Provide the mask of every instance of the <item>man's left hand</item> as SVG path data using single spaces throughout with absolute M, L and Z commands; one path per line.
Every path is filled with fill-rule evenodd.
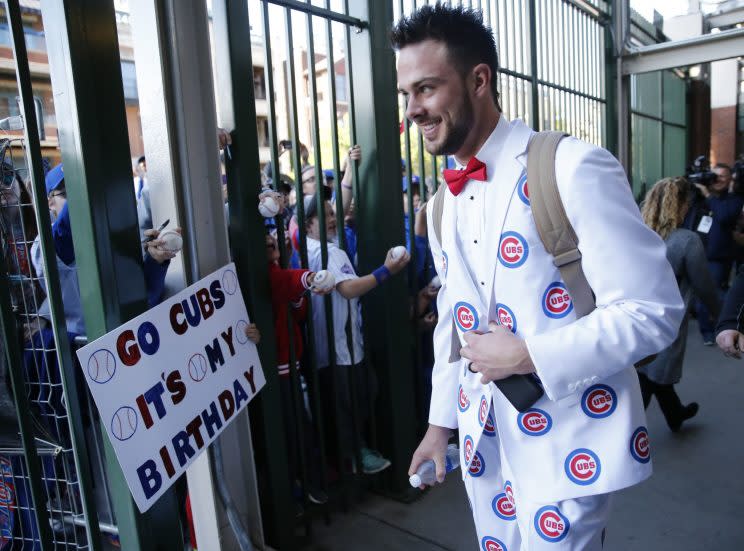
M 526 374 L 535 372 L 535 368 L 523 339 L 516 336 L 506 327 L 490 322 L 488 333 L 467 332 L 464 337 L 467 344 L 460 350 L 460 355 L 471 362 L 469 369 L 482 375 L 481 380 L 483 384 L 502 379 L 514 374 Z

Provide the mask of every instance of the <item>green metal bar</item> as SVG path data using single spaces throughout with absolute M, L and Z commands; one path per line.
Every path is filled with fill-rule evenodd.
M 255 207 L 256 197 L 260 191 L 258 145 L 255 99 L 252 75 L 253 65 L 250 44 L 250 23 L 248 5 L 244 2 L 227 2 L 228 40 L 232 74 L 244 76 L 232 79 L 232 93 L 235 121 L 232 146 L 233 158 L 227 165 L 230 224 L 229 228 L 232 256 L 238 269 L 238 278 L 252 316 L 261 328 L 262 337 L 258 350 L 267 383 L 257 398 L 249 404 L 252 433 L 255 441 L 263 443 L 254 447 L 256 463 L 259 474 L 259 493 L 262 506 L 262 520 L 267 543 L 273 547 L 283 549 L 294 549 L 297 544 L 293 529 L 288 531 L 286 521 L 289 515 L 293 515 L 292 496 L 288 476 L 287 454 L 282 417 L 284 410 L 279 389 L 270 287 L 266 257 L 264 221 Z
M 410 128 L 407 121 L 404 118 L 404 133 L 406 170 L 407 174 L 406 176 L 408 184 L 406 191 L 406 201 L 409 225 L 408 232 L 408 239 L 411 246 L 411 260 L 408 266 L 408 271 L 409 294 L 414 297 L 416 284 L 415 278 L 416 254 L 414 244 L 413 204 L 412 177 L 413 173 L 412 166 L 412 162 Z M 404 112 L 404 117 L 407 110 L 407 100 Z
M 20 10 L 18 0 L 6 0 L 5 4 L 11 35 L 18 87 L 22 100 L 21 104 L 24 120 L 24 132 L 30 164 L 29 173 L 34 191 L 33 200 L 39 233 L 42 256 L 44 262 L 48 297 L 58 365 L 61 377 L 64 401 L 68 417 L 75 467 L 80 488 L 82 511 L 85 517 L 86 538 L 93 551 L 101 549 L 97 510 L 94 502 L 90 466 L 87 460 L 90 456 L 85 438 L 80 407 L 82 401 L 78 396 L 74 363 L 67 334 L 55 250 L 52 237 L 48 206 L 44 200 L 46 192 L 31 78 Z
M 362 170 L 366 181 L 377 182 L 375 186 L 365 186 L 361 191 L 359 219 L 359 263 L 361 273 L 367 273 L 377 266 L 389 248 L 398 241 L 403 233 L 403 216 L 400 189 L 398 111 L 394 56 L 388 41 L 388 32 L 392 24 L 392 3 L 373 0 L 352 3 L 352 14 L 369 21 L 369 31 L 352 36 L 350 51 L 355 60 L 357 81 L 355 101 L 364 106 L 358 113 L 359 143 L 377 162 L 364 164 Z M 378 433 L 381 450 L 393 462 L 387 480 L 392 479 L 392 490 L 402 491 L 408 488 L 407 471 L 411 453 L 416 446 L 415 405 L 410 398 L 414 393 L 409 355 L 403 352 L 411 349 L 410 334 L 407 321 L 409 315 L 405 281 L 397 277 L 385 283 L 384 292 L 374 290 L 364 302 L 364 324 L 366 333 L 367 357 L 377 368 L 380 392 L 377 402 Z
M 308 3 L 304 3 L 298 0 L 262 0 L 270 3 L 287 8 L 312 15 L 319 16 L 329 20 L 338 22 L 355 27 L 361 30 L 367 28 L 367 23 L 360 19 L 356 18 L 327 9 L 321 8 Z
M 612 20 L 603 24 L 604 46 L 604 70 L 602 74 L 602 83 L 606 98 L 606 106 L 604 114 L 604 134 L 603 139 L 605 147 L 616 156 L 619 154 L 617 137 L 618 133 L 617 121 L 618 113 L 617 82 L 617 68 L 614 39 L 612 29 L 615 18 L 619 17 L 617 4 L 613 3 L 610 7 Z
M 286 47 L 287 57 L 287 74 L 289 82 L 289 96 L 288 103 L 290 124 L 293 141 L 293 151 L 295 174 L 295 185 L 297 202 L 296 207 L 297 224 L 300 229 L 299 234 L 300 255 L 302 267 L 308 268 L 306 236 L 304 231 L 305 223 L 302 181 L 302 168 L 300 152 L 299 126 L 297 108 L 296 76 L 294 60 L 294 38 L 292 24 L 292 11 L 287 7 L 285 14 Z
M 532 85 L 531 88 L 531 120 L 533 129 L 539 132 L 540 128 L 539 122 L 540 118 L 538 75 L 537 28 L 536 4 L 536 0 L 529 0 L 529 27 L 531 78 Z
M 606 15 L 598 9 L 580 0 L 560 0 L 565 4 L 578 10 L 590 18 L 602 24 L 607 21 Z
M 354 79 L 352 55 L 351 46 L 351 28 L 346 25 L 344 34 L 345 44 L 345 68 L 349 109 L 350 135 L 350 143 L 353 145 L 358 144 L 358 138 L 356 120 L 355 97 Z M 360 209 L 359 170 L 361 169 L 357 163 L 353 163 L 353 180 L 352 184 L 354 201 L 357 209 Z M 344 13 L 349 14 L 349 0 L 344 0 Z M 359 242 L 357 239 L 357 253 L 359 250 Z
M 29 484 L 34 508 L 33 512 L 37 528 L 39 532 L 39 542 L 45 551 L 53 549 L 53 543 L 45 490 L 43 485 L 41 465 L 34 437 L 33 425 L 30 418 L 31 406 L 28 398 L 22 369 L 23 359 L 19 351 L 20 340 L 17 331 L 15 318 L 13 314 L 10 293 L 10 285 L 5 268 L 6 259 L 0 247 L 0 329 L 5 339 L 5 350 L 11 386 L 15 400 L 17 414 L 26 467 L 29 474 Z
M 337 224 L 338 246 L 348 253 L 344 228 L 343 193 L 341 185 L 339 151 L 339 143 L 337 113 L 337 99 L 335 78 L 336 74 L 333 46 L 332 22 L 329 18 L 326 22 L 326 42 L 328 47 L 327 64 L 330 115 L 329 119 L 331 126 L 332 160 L 335 177 L 334 181 L 335 195 L 335 211 Z M 347 156 L 347 170 L 351 169 L 352 160 Z M 330 10 L 330 0 L 326 0 L 326 9 Z M 351 79 L 351 74 L 346 76 Z
M 60 143 L 64 162 L 71 222 L 87 333 L 90 342 L 146 310 L 146 294 L 135 202 L 132 187 L 130 158 L 114 4 L 89 0 L 41 0 L 47 43 L 55 45 L 48 50 L 52 82 L 55 92 L 55 107 Z M 109 440 L 104 439 L 108 481 L 112 494 L 122 548 L 134 551 L 150 549 L 167 550 L 181 548 L 179 515 L 175 490 L 168 490 L 145 515 L 138 513 Z
M 271 40 L 271 30 L 269 24 L 269 18 L 268 3 L 263 1 L 262 6 L 265 58 L 264 73 L 267 85 L 267 97 L 269 109 L 268 125 L 269 129 L 272 169 L 272 186 L 277 192 L 281 183 L 278 150 L 277 151 L 278 138 L 276 124 L 276 109 Z M 279 248 L 281 266 L 286 268 L 288 260 L 285 244 L 285 230 L 281 212 L 274 220 L 278 221 L 277 228 L 277 241 Z

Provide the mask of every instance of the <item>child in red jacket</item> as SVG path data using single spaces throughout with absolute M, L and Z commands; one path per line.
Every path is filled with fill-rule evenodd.
M 300 404 L 293 401 L 292 381 L 290 375 L 290 354 L 298 372 L 304 348 L 300 323 L 305 321 L 307 314 L 307 301 L 304 296 L 308 290 L 322 295 L 332 291 L 333 285 L 327 290 L 312 288 L 316 273 L 303 269 L 284 269 L 279 266 L 280 254 L 276 237 L 267 233 L 266 242 L 276 343 L 277 366 L 279 371 L 280 387 L 283 403 L 287 405 L 284 416 L 285 432 L 287 442 L 289 466 L 297 498 L 301 497 L 300 472 L 300 445 L 304 451 L 305 461 L 308 466 L 308 485 L 306 489 L 308 498 L 312 503 L 321 504 L 327 501 L 327 496 L 320 488 L 320 467 L 312 422 L 305 406 L 304 391 L 299 388 Z M 303 426 L 297 427 L 298 412 L 294 409 L 298 407 Z

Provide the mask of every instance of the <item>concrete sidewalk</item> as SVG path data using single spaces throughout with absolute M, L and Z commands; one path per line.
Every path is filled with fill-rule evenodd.
M 744 391 L 744 361 L 735 361 L 724 357 L 716 347 L 703 347 L 696 325 L 692 322 L 683 379 L 677 390 L 683 402 L 696 401 L 700 402 L 700 413 L 676 434 L 669 432 L 655 400 L 648 409 L 648 424 L 653 450 L 654 476 L 643 484 L 617 494 L 604 548 L 608 551 L 690 551 L 696 550 L 744 551 L 744 524 L 741 519 L 744 508 L 744 480 L 740 475 L 744 453 L 741 396 Z M 463 485 L 457 476 L 450 476 L 443 485 L 429 492 L 414 504 L 407 505 L 372 495 L 365 502 L 355 505 L 351 513 L 334 515 L 332 525 L 315 525 L 312 549 L 319 551 L 441 550 L 476 551 L 478 546 Z

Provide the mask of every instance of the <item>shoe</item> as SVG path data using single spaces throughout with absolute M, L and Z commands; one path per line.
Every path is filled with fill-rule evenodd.
M 384 470 L 390 466 L 391 462 L 379 454 L 379 452 L 366 448 L 362 448 L 361 452 L 362 466 L 362 470 L 364 474 L 375 474 Z
M 714 340 L 713 342 L 712 338 L 705 338 L 703 342 L 704 346 L 713 346 L 714 344 Z
M 328 502 L 328 496 L 323 490 L 319 489 L 309 489 L 307 495 L 309 501 L 317 505 L 322 505 Z
M 678 419 L 674 422 L 669 425 L 671 431 L 675 433 L 679 431 L 681 427 L 683 422 L 692 418 L 698 413 L 699 409 L 699 404 L 696 402 L 692 402 L 686 406 L 682 409 L 682 413 Z

